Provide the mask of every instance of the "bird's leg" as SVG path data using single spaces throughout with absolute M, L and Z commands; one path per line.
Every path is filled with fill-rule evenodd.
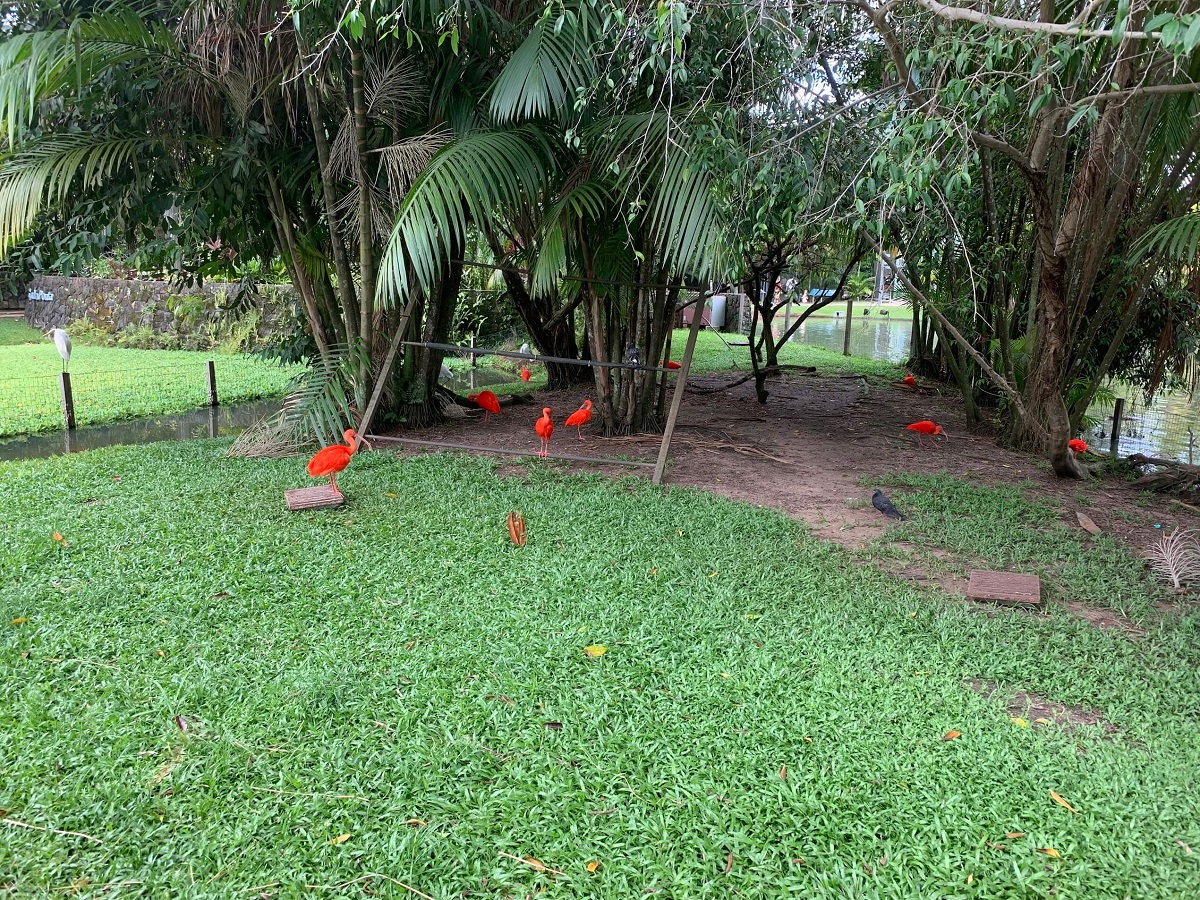
M 331 487 L 334 493 L 339 493 L 336 483 L 336 473 L 330 473 L 330 479 Z
M 577 430 L 578 438 L 579 441 L 582 441 L 581 426 L 577 426 Z

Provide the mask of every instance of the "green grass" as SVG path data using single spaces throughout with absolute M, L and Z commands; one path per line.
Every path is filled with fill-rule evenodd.
M 41 334 L 20 320 L 3 318 L 0 322 L 0 346 L 18 345 L 25 343 L 32 343 L 46 340 Z
M 70 366 L 78 426 L 91 425 L 148 415 L 185 411 L 207 404 L 206 359 L 215 360 L 219 396 L 223 404 L 281 395 L 298 368 L 283 367 L 247 356 L 181 351 L 149 351 L 83 346 L 74 348 Z M 39 343 L 0 346 L 0 437 L 26 433 L 57 430 L 63 427 L 58 374 L 63 366 L 53 344 L 38 335 Z
M 677 488 L 661 493 L 640 482 L 569 476 L 534 462 L 523 479 L 497 478 L 488 461 L 364 454 L 345 476 L 346 510 L 286 513 L 281 490 L 307 483 L 302 460 L 226 460 L 222 441 L 110 449 L 0 467 L 0 806 L 21 823 L 92 835 L 96 840 L 0 824 L 0 879 L 17 896 L 197 897 L 410 895 L 380 874 L 436 897 L 636 897 L 655 889 L 664 897 L 1179 898 L 1195 893 L 1200 850 L 1200 666 L 1197 618 L 1155 628 L 1138 641 L 1090 628 L 1065 615 L 983 614 L 862 565 L 777 514 Z M 1001 704 L 963 688 L 974 677 L 1104 709 L 1118 733 L 1015 727 Z M 503 518 L 513 508 L 525 512 L 530 545 L 510 546 Z M 500 854 L 537 858 L 563 875 L 544 874 Z M 1050 800 L 1054 789 L 1080 812 L 1073 814 Z M 591 643 L 609 647 L 598 660 L 581 653 Z
M 1028 498 L 1023 485 L 977 486 L 954 476 L 897 474 L 870 481 L 869 486 L 886 485 L 888 494 L 911 520 L 889 530 L 870 552 L 888 554 L 891 541 L 909 541 L 950 550 L 958 562 L 946 563 L 933 557 L 924 561 L 933 567 L 962 574 L 977 566 L 1036 574 L 1042 579 L 1044 598 L 1079 601 L 1116 610 L 1135 620 L 1145 622 L 1155 602 L 1166 599 L 1164 589 L 1150 577 L 1145 563 L 1123 553 L 1120 544 L 1108 531 L 1092 538 L 1075 525 L 1073 512 L 1066 520 L 1062 509 L 1041 500 Z

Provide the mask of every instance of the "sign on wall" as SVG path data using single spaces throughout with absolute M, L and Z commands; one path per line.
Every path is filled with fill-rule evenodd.
M 40 290 L 30 290 L 27 295 L 29 301 L 33 301 L 52 302 L 54 299 L 54 293 Z

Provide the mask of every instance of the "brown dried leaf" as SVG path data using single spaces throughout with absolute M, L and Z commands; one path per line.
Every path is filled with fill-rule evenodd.
M 227 598 L 231 596 L 229 592 L 225 591 L 221 591 L 212 595 L 210 599 L 217 600 L 223 599 Z
M 188 724 L 185 718 L 181 715 L 177 715 L 175 718 L 175 723 L 181 732 L 186 733 L 188 730 Z
M 490 700 L 494 700 L 511 705 L 515 705 L 513 700 L 512 700 L 505 695 L 494 695 L 490 694 L 485 696 L 485 699 Z
M 985 841 L 985 845 L 992 849 L 1002 851 L 1007 849 L 1007 845 L 997 843 L 993 843 L 989 841 Z
M 586 864 L 586 869 L 589 873 L 593 874 L 600 868 L 601 862 L 593 860 Z
M 1177 840 L 1176 842 L 1186 853 L 1190 854 L 1193 852 L 1192 848 L 1181 840 Z
M 723 874 L 728 875 L 731 871 L 733 866 L 734 854 L 731 852 L 729 852 L 723 872 Z
M 1062 797 L 1054 791 L 1050 789 L 1049 793 L 1053 801 L 1074 814 L 1078 814 L 1078 811 Z
M 424 826 L 428 824 L 425 820 L 423 820 L 416 818 L 411 818 L 406 820 L 403 824 L 411 826 L 418 827 Z
M 23 616 L 19 616 L 21 617 L 14 618 L 11 622 L 12 625 L 17 626 L 21 625 L 27 622 L 27 617 Z
M 797 857 L 798 858 L 792 858 L 791 863 L 797 865 L 806 865 L 805 859 Z
M 563 723 L 556 721 L 547 721 L 542 724 L 548 729 L 557 731 L 563 729 Z
M 513 511 L 509 513 L 507 517 L 507 525 L 511 542 L 517 546 L 522 547 L 526 546 L 526 536 L 524 519 L 522 513 Z
M 351 833 L 345 833 L 331 839 L 327 843 L 334 845 L 341 845 L 351 838 Z
M 946 732 L 941 739 L 944 741 L 952 741 L 961 737 L 961 732 L 953 729 Z
M 1011 840 L 1016 840 L 1024 837 L 1026 833 L 1014 831 L 1005 833 L 1005 837 Z
M 1061 854 L 1054 848 L 1050 847 L 1044 848 L 1036 848 L 1038 852 L 1042 853 L 1053 858 L 1061 858 Z
M 160 649 L 156 649 L 155 654 L 160 658 L 165 658 L 167 654 L 164 650 Z
M 1101 530 L 1092 519 L 1083 513 L 1077 511 L 1077 519 L 1081 527 L 1086 531 L 1094 536 L 1100 534 Z
M 786 764 L 781 766 L 780 773 L 779 773 L 781 780 L 786 781 L 787 779 L 787 768 Z

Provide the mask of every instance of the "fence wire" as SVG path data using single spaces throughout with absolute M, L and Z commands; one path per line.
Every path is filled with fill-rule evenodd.
M 1116 438 L 1116 453 L 1123 458 L 1136 453 L 1193 464 L 1200 464 L 1200 395 L 1181 391 L 1158 395 L 1148 403 L 1136 391 L 1127 394 Z M 1113 445 L 1113 427 L 1114 405 L 1110 403 L 1093 406 L 1088 415 L 1092 422 L 1084 436 L 1097 450 L 1109 452 Z
M 191 410 L 209 405 L 208 361 L 203 359 L 165 366 L 72 372 L 70 377 L 76 425 L 83 426 Z M 0 380 L 0 438 L 62 429 L 65 425 L 60 377 L 58 373 Z M 238 402 L 280 395 L 290 377 L 299 371 L 298 367 L 275 369 L 264 367 L 262 363 L 245 357 L 230 356 L 213 358 L 218 399 L 220 403 Z

